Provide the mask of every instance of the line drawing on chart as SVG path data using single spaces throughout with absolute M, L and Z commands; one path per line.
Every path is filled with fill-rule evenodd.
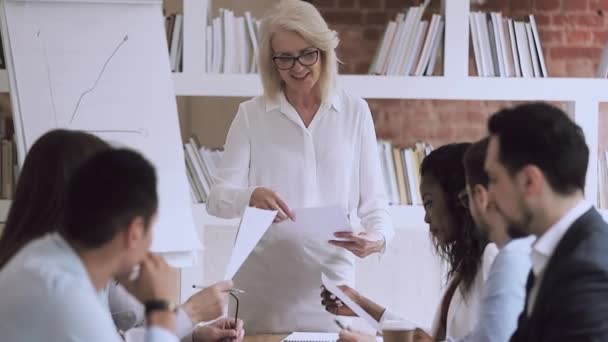
M 50 68 L 47 50 L 46 45 L 46 40 L 40 38 L 41 29 L 39 27 L 37 33 L 37 38 L 41 41 L 45 62 L 46 63 L 47 79 L 50 95 L 55 123 L 55 127 L 58 127 L 58 121 L 55 101 L 52 84 L 51 77 Z
M 144 137 L 148 137 L 148 132 L 147 130 L 143 128 L 138 128 L 140 129 L 81 129 L 84 131 L 90 133 L 102 134 L 113 133 L 132 134 L 136 134 L 140 135 Z
M 99 73 L 92 86 L 80 94 L 70 119 L 69 124 L 72 124 L 75 118 L 81 103 L 84 97 L 95 89 L 104 74 L 107 67 L 123 45 L 127 42 L 129 38 L 128 34 L 126 34 L 117 45 L 104 63 Z M 46 45 L 46 41 L 43 36 L 41 37 L 42 28 L 37 28 L 36 37 L 41 43 L 45 62 L 47 77 L 47 82 L 49 90 L 53 112 L 56 127 L 59 127 L 59 123 L 56 106 L 55 97 L 53 90 L 51 71 L 51 67 L 49 62 L 47 46 Z M 143 133 L 138 130 L 115 130 L 119 132 Z
M 120 49 L 128 40 L 128 33 L 119 43 L 111 54 L 107 59 L 103 65 L 96 79 L 91 87 L 83 92 L 79 97 L 76 104 L 74 109 L 69 123 L 72 123 L 76 115 L 80 105 L 84 97 L 95 89 L 99 81 L 103 75 L 107 67 L 117 53 Z

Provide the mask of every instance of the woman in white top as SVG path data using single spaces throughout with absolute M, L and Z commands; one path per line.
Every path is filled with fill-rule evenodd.
M 351 284 L 354 279 L 354 255 L 362 257 L 382 251 L 394 235 L 388 212 L 372 117 L 366 102 L 336 87 L 337 61 L 335 50 L 339 42 L 335 31 L 330 30 L 318 11 L 311 4 L 297 0 L 283 0 L 270 10 L 260 26 L 259 68 L 265 94 L 242 103 L 228 133 L 223 159 L 217 173 L 216 183 L 210 193 L 207 209 L 210 214 L 226 218 L 238 217 L 247 206 L 279 211 L 275 221 L 234 278 L 235 284 L 247 292 L 240 300 L 239 317 L 243 317 L 249 333 L 275 333 L 297 331 L 336 331 L 335 323 L 318 303 L 318 292 L 322 272 L 335 279 Z M 337 204 L 349 212 L 357 209 L 364 231 L 359 234 L 342 234 L 349 241 L 322 241 L 306 232 L 283 229 L 280 223 L 286 219 L 297 219 L 290 209 Z M 345 227 L 327 227 L 338 231 Z
M 448 265 L 448 286 L 439 303 L 431 330 L 434 340 L 445 340 L 447 336 L 454 338 L 464 337 L 475 327 L 478 315 L 478 309 L 482 294 L 482 289 L 489 272 L 490 267 L 498 251 L 496 245 L 488 242 L 488 238 L 476 227 L 467 207 L 464 167 L 462 161 L 464 154 L 470 143 L 445 145 L 431 152 L 423 161 L 421 167 L 421 182 L 420 189 L 426 214 L 425 221 L 429 224 L 431 236 L 438 254 Z M 388 319 L 399 319 L 399 317 L 347 286 L 343 286 L 344 291 L 376 319 L 381 322 Z M 323 290 L 322 297 L 326 310 L 338 315 L 355 315 L 329 292 Z M 366 340 L 365 336 L 344 331 L 341 336 L 350 341 Z M 417 335 L 427 335 L 422 330 Z

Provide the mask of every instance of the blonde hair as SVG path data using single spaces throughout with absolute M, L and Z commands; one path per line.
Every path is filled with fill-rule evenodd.
M 320 88 L 322 100 L 326 100 L 333 90 L 338 68 L 338 61 L 335 50 L 339 42 L 337 34 L 334 30 L 330 30 L 327 24 L 317 9 L 309 3 L 299 0 L 282 0 L 268 12 L 262 20 L 259 33 L 260 37 L 259 45 L 258 64 L 264 90 L 264 95 L 269 98 L 275 98 L 282 91 L 281 87 L 282 83 L 281 77 L 272 60 L 272 54 L 271 41 L 274 34 L 280 30 L 291 31 L 300 34 L 303 38 L 321 51 L 321 74 L 318 82 Z

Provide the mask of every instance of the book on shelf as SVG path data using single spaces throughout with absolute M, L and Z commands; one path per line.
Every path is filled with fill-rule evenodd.
M 487 77 L 548 77 L 548 73 L 537 27 L 535 17 L 531 14 L 526 17 L 527 21 L 515 21 L 509 18 L 504 18 L 501 12 L 484 13 L 480 12 L 470 12 L 469 17 L 469 22 L 475 65 L 478 76 Z
M 390 205 L 422 205 L 422 199 L 419 190 L 421 181 L 419 170 L 423 158 L 431 152 L 432 148 L 428 143 L 417 142 L 412 148 L 401 148 L 396 146 L 392 146 L 390 142 L 380 140 L 378 143 L 378 149 L 387 197 Z
M 165 17 L 165 25 L 169 50 L 170 64 L 172 72 L 178 72 L 182 71 L 183 41 L 183 14 L 173 14 Z
M 14 131 L 13 122 L 11 117 L 0 117 L 0 198 L 5 199 L 11 199 L 14 193 L 19 171 L 17 157 L 16 144 L 14 138 Z
M 608 76 L 608 44 L 606 44 L 603 49 L 601 54 L 600 61 L 598 67 L 597 74 L 596 76 L 600 78 L 607 78 Z
M 3 43 L 2 45 L 1 34 L 0 36 L 0 69 L 6 69 L 6 64 L 4 54 Z
M 220 15 L 212 19 L 210 24 L 205 29 L 205 45 L 206 49 L 204 65 L 207 73 L 225 73 L 230 74 L 237 73 L 244 74 L 257 72 L 258 32 L 259 20 L 253 18 L 250 12 L 245 12 L 243 16 L 236 16 L 231 10 L 225 9 L 220 9 Z
M 202 147 L 194 135 L 184 145 L 185 157 L 187 177 L 190 183 L 193 200 L 198 203 L 207 201 L 212 184 L 213 186 L 215 174 L 223 152 L 221 150 Z
M 440 43 L 443 38 L 443 20 L 440 14 L 432 14 L 430 20 L 423 20 L 423 14 L 429 2 L 428 0 L 421 5 L 409 7 L 402 13 L 397 14 L 395 20 L 389 22 L 385 28 L 384 33 L 376 50 L 369 70 L 369 74 L 383 75 L 420 76 L 433 74 L 437 58 L 441 55 L 437 52 L 441 47 Z

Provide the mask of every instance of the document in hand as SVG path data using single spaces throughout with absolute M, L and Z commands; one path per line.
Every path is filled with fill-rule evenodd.
M 232 252 L 225 275 L 225 280 L 232 279 L 268 229 L 277 215 L 277 211 L 265 210 L 249 207 L 245 210 L 240 222 Z
M 380 323 L 377 321 L 370 315 L 360 306 L 357 304 L 340 289 L 337 284 L 330 280 L 326 275 L 322 273 L 321 276 L 322 283 L 325 287 L 327 291 L 331 292 L 333 294 L 338 298 L 359 317 L 361 318 L 378 332 L 382 331 Z
M 331 206 L 311 207 L 294 209 L 295 221 L 287 220 L 283 221 L 279 225 L 287 229 L 292 229 L 299 233 L 316 237 L 320 240 L 326 241 L 333 240 L 338 240 L 333 234 L 337 232 L 354 232 L 349 220 L 346 210 L 336 205 Z

